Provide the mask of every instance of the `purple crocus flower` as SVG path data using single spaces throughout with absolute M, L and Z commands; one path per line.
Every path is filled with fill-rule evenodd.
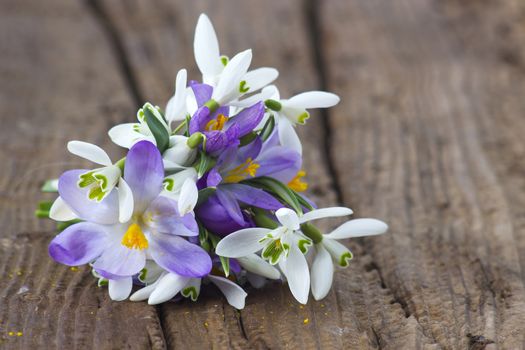
M 275 178 L 285 183 L 289 182 L 295 175 L 301 167 L 301 157 L 297 152 L 281 146 L 275 141 L 279 136 L 273 135 L 264 143 L 257 137 L 253 142 L 246 146 L 239 148 L 230 145 L 219 157 L 216 166 L 207 174 L 206 187 L 216 187 L 216 193 L 196 209 L 197 216 L 210 231 L 224 236 L 239 229 L 255 226 L 247 214 L 242 211 L 239 203 L 269 210 L 276 210 L 284 206 L 278 200 L 263 190 L 239 183 L 240 181 L 260 176 L 267 176 Z
M 126 159 L 124 177 L 130 188 L 133 199 L 133 214 L 130 220 L 123 224 L 119 222 L 119 197 L 124 191 L 114 189 L 108 196 L 98 203 L 88 200 L 86 190 L 77 186 L 78 177 L 86 170 L 73 170 L 65 172 L 60 178 L 58 188 L 60 197 L 81 219 L 86 221 L 71 226 L 54 238 L 49 247 L 49 254 L 58 262 L 71 266 L 93 263 L 93 267 L 99 274 L 108 279 L 110 296 L 115 300 L 123 300 L 129 296 L 132 286 L 132 277 L 143 269 L 147 259 L 153 259 L 161 268 L 185 277 L 200 277 L 208 274 L 212 266 L 211 258 L 206 251 L 184 238 L 198 235 L 198 226 L 192 214 L 180 215 L 175 200 L 160 196 L 164 174 L 161 155 L 156 146 L 147 141 L 140 141 L 130 149 Z
M 202 132 L 206 137 L 206 149 L 207 153 L 216 156 L 228 147 L 233 145 L 238 146 L 239 142 L 239 138 L 251 132 L 260 122 L 264 115 L 264 105 L 262 101 L 248 108 L 243 109 L 240 113 L 232 117 L 229 116 L 230 107 L 226 106 L 221 106 L 215 112 L 211 112 L 208 106 L 205 105 L 211 98 L 213 91 L 213 87 L 209 85 L 194 83 L 191 86 L 199 107 L 191 119 L 189 127 L 190 134 L 197 132 Z

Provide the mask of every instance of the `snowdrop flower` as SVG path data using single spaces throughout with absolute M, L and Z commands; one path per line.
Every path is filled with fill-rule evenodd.
M 335 105 L 341 100 L 338 96 L 332 93 L 321 91 L 311 91 L 298 94 L 288 99 L 281 99 L 277 88 L 272 85 L 263 89 L 262 96 L 272 96 L 265 101 L 266 107 L 275 115 L 279 133 L 280 141 L 283 146 L 288 147 L 302 154 L 302 146 L 298 136 L 293 127 L 298 124 L 304 124 L 310 115 L 306 109 L 321 108 L 327 108 Z
M 128 297 L 132 287 L 132 277 L 136 275 L 145 267 L 146 259 L 152 259 L 165 270 L 187 277 L 199 277 L 207 275 L 212 267 L 211 258 L 205 250 L 184 238 L 198 235 L 198 225 L 191 214 L 179 215 L 176 202 L 160 195 L 164 174 L 160 152 L 151 142 L 141 141 L 133 146 L 128 153 L 124 170 L 124 177 L 130 188 L 130 196 L 135 200 L 125 209 L 132 214 L 126 223 L 118 223 L 119 213 L 117 193 L 113 191 L 100 202 L 89 201 L 86 197 L 87 189 L 77 187 L 77 179 L 83 170 L 73 170 L 65 172 L 59 179 L 59 194 L 63 200 L 83 222 L 72 225 L 55 237 L 49 247 L 49 253 L 56 261 L 69 266 L 77 266 L 92 262 L 92 266 L 98 274 L 109 280 L 109 292 L 112 299 L 122 300 Z
M 349 249 L 336 240 L 382 234 L 386 232 L 389 227 L 383 222 L 376 219 L 365 218 L 359 219 L 351 220 L 343 224 L 328 234 L 323 234 L 320 241 L 315 244 L 315 255 L 312 266 L 311 275 L 311 289 L 313 297 L 317 300 L 323 299 L 328 293 L 332 284 L 334 268 L 334 264 L 344 267 L 349 266 L 349 260 L 352 259 L 352 254 Z
M 233 258 L 240 258 L 256 252 L 262 250 L 261 256 L 272 264 L 278 264 L 288 281 L 290 289 L 294 297 L 301 303 L 306 304 L 310 287 L 310 274 L 305 255 L 313 241 L 301 232 L 301 228 L 310 221 L 322 218 L 349 215 L 353 212 L 349 208 L 333 207 L 313 210 L 301 216 L 291 209 L 283 208 L 277 210 L 275 214 L 280 224 L 276 229 L 258 228 L 246 228 L 232 233 L 221 240 L 216 247 L 216 255 Z
M 191 147 L 189 144 L 189 138 L 185 136 L 181 135 L 171 135 L 169 141 L 169 146 L 163 154 L 163 159 L 166 170 L 177 170 L 184 169 L 192 165 L 196 158 L 198 152 L 197 147 Z
M 166 273 L 160 277 L 157 281 L 135 292 L 130 298 L 131 301 L 137 301 L 148 300 L 148 304 L 153 305 L 162 303 L 171 299 L 181 292 L 182 296 L 191 298 L 194 302 L 198 299 L 203 278 L 190 278 L 171 273 Z M 247 293 L 237 284 L 226 278 L 209 274 L 204 280 L 208 281 L 216 285 L 226 298 L 229 304 L 237 309 L 243 309 L 245 305 L 245 300 Z
M 215 31 L 209 18 L 205 14 L 201 14 L 198 20 L 195 32 L 194 45 L 194 53 L 196 62 L 202 74 L 204 83 L 217 88 L 217 92 L 214 98 L 221 106 L 228 100 L 232 101 L 237 101 L 240 96 L 227 98 L 227 90 L 233 93 L 237 90 L 242 94 L 254 92 L 269 84 L 276 79 L 278 75 L 278 71 L 273 68 L 263 67 L 247 72 L 251 59 L 251 49 L 236 55 L 229 61 L 227 57 L 220 54 L 219 45 Z M 244 105 L 248 107 L 251 105 Z
M 70 141 L 67 146 L 69 151 L 73 154 L 103 166 L 103 167 L 92 170 L 80 171 L 76 183 L 79 188 L 85 190 L 86 196 L 90 201 L 101 202 L 109 195 L 118 184 L 119 218 L 120 222 L 125 222 L 129 220 L 131 214 L 126 209 L 133 200 L 130 194 L 130 190 L 128 185 L 122 176 L 122 173 L 120 161 L 114 165 L 105 151 L 99 147 L 89 143 L 78 141 Z M 53 204 L 50 210 L 50 218 L 59 221 L 69 221 L 79 217 L 66 203 L 60 195 Z

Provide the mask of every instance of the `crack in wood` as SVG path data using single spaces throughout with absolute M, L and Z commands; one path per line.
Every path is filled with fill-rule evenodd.
M 126 50 L 118 30 L 112 20 L 107 14 L 98 0 L 85 0 L 87 7 L 93 15 L 109 42 L 118 66 L 124 79 L 125 83 L 128 88 L 137 109 L 144 103 L 143 95 L 140 91 L 139 85 L 131 67 L 131 63 L 127 57 Z

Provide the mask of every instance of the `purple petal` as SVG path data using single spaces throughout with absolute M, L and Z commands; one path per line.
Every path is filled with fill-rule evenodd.
M 224 236 L 231 233 L 244 228 L 251 227 L 254 225 L 250 218 L 247 214 L 243 213 L 244 223 L 240 225 L 233 220 L 225 209 L 224 209 L 216 195 L 212 195 L 208 200 L 196 208 L 195 212 L 197 217 L 210 232 Z
M 222 178 L 216 167 L 213 167 L 209 172 L 207 176 L 207 187 L 215 187 L 220 184 L 220 183 L 222 180 Z
M 198 226 L 194 218 L 191 214 L 186 214 L 185 216 L 181 217 L 178 211 L 177 202 L 167 197 L 159 196 L 151 203 L 146 212 L 146 217 L 151 217 L 151 222 L 147 225 L 158 232 L 182 236 L 198 236 Z
M 248 205 L 254 206 L 259 208 L 271 210 L 276 210 L 285 206 L 277 200 L 271 195 L 264 191 L 263 190 L 246 185 L 242 184 L 225 184 L 220 186 L 222 192 L 228 192 L 233 196 L 239 201 Z
M 260 102 L 248 108 L 246 108 L 236 115 L 231 119 L 231 124 L 238 125 L 239 129 L 239 136 L 243 136 L 247 134 L 255 128 L 259 124 L 262 119 L 264 115 L 265 108 L 263 102 Z
M 244 220 L 241 209 L 236 199 L 230 192 L 222 190 L 223 186 L 219 186 L 216 191 L 216 195 L 220 202 L 223 207 L 234 221 L 240 225 L 244 224 Z
M 213 92 L 213 87 L 209 85 L 202 83 L 194 83 L 190 82 L 190 85 L 192 89 L 196 99 L 198 107 L 201 107 L 202 105 L 210 100 Z
M 49 246 L 49 255 L 56 261 L 63 264 L 71 266 L 76 266 L 85 264 L 91 262 L 101 255 L 107 244 L 107 235 L 103 228 L 96 224 L 81 222 L 67 228 L 53 239 Z
M 148 141 L 140 141 L 133 146 L 127 154 L 124 171 L 124 178 L 132 190 L 134 202 L 134 209 L 135 213 L 140 213 L 145 210 L 152 200 L 156 198 L 161 191 L 164 177 L 164 169 L 162 159 L 159 151 L 155 145 Z
M 192 134 L 196 132 L 203 131 L 204 131 L 206 125 L 212 118 L 209 108 L 205 106 L 200 106 L 202 107 L 199 107 L 190 120 L 189 129 L 189 133 Z
M 257 172 L 256 176 L 269 176 L 277 179 L 285 183 L 287 183 L 292 180 L 297 173 L 301 169 L 302 161 L 300 154 L 288 148 L 277 146 L 266 149 L 262 152 L 257 159 L 257 162 L 260 166 Z
M 152 235 L 150 252 L 152 257 L 158 265 L 167 270 L 182 276 L 191 277 L 201 277 L 207 275 L 211 270 L 212 264 L 211 259 L 207 252 L 197 245 L 193 244 L 182 238 L 177 236 L 158 233 L 159 234 Z
M 209 132 L 205 132 L 206 138 L 206 152 L 211 154 L 212 153 L 216 152 L 221 151 L 226 147 L 228 146 L 228 138 L 225 132 L 219 131 L 211 131 Z
M 120 243 L 120 240 L 116 240 L 109 244 L 100 257 L 93 263 L 93 268 L 98 271 L 99 270 L 105 272 L 108 276 L 112 275 L 121 277 L 126 276 L 131 276 L 140 272 L 145 267 L 146 257 L 145 250 L 133 249 L 128 248 Z M 111 278 L 116 280 L 117 277 Z
M 77 184 L 80 175 L 90 170 L 71 170 L 62 174 L 59 180 L 58 189 L 60 196 L 66 203 L 81 219 L 100 224 L 113 224 L 118 222 L 119 212 L 118 195 L 115 189 L 110 193 L 100 202 L 93 201 L 88 198 L 88 188 L 79 188 Z

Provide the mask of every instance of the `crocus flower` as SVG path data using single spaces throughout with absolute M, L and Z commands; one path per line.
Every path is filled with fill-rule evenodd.
M 307 109 L 322 108 L 327 108 L 336 105 L 341 100 L 338 96 L 332 93 L 321 91 L 310 91 L 298 94 L 288 99 L 281 99 L 278 89 L 274 85 L 264 88 L 262 94 L 265 96 L 271 96 L 265 102 L 267 107 L 273 111 L 270 113 L 276 116 L 281 144 L 294 150 L 302 155 L 302 145 L 293 127 L 298 124 L 304 124 L 310 115 Z
M 219 45 L 215 31 L 211 22 L 206 14 L 201 14 L 198 20 L 195 32 L 194 45 L 194 53 L 196 62 L 202 74 L 204 83 L 216 87 L 221 84 L 231 86 L 230 90 L 238 90 L 242 94 L 255 92 L 267 85 L 276 79 L 278 75 L 278 71 L 273 68 L 263 67 L 251 71 L 247 71 L 251 60 L 251 51 L 249 54 L 245 51 L 244 56 L 240 56 L 236 55 L 230 62 L 227 57 L 220 54 Z M 214 99 L 221 104 L 219 101 L 225 102 L 224 96 L 219 95 L 228 95 L 219 90 Z M 230 102 L 235 103 L 240 95 L 235 98 L 229 98 Z M 237 74 L 239 78 L 233 79 L 233 73 Z M 228 90 L 225 85 L 224 91 Z M 236 64 L 239 60 L 241 64 Z M 230 65 L 229 69 L 226 68 Z
M 229 117 L 230 108 L 226 106 L 219 107 L 216 111 L 211 111 L 206 104 L 212 97 L 215 90 L 211 86 L 204 84 L 191 84 L 199 108 L 195 113 L 190 121 L 189 129 L 190 135 L 201 131 L 206 137 L 206 142 L 205 146 L 206 152 L 216 156 L 222 151 L 228 147 L 239 143 L 239 138 L 249 133 L 259 124 L 263 117 L 265 108 L 262 102 L 257 103 L 250 107 L 244 109 L 235 116 Z
M 248 145 L 240 148 L 232 145 L 220 155 L 216 166 L 211 170 L 206 179 L 206 186 L 217 188 L 214 196 L 197 208 L 196 214 L 206 227 L 213 232 L 224 235 L 240 229 L 252 226 L 251 222 L 242 211 L 239 203 L 269 210 L 276 210 L 284 206 L 272 196 L 262 190 L 240 183 L 240 181 L 261 176 L 269 176 L 286 183 L 292 179 L 301 166 L 301 157 L 294 151 L 274 143 L 271 138 L 264 143 L 258 138 Z
M 353 213 L 350 209 L 342 207 L 334 207 L 330 208 L 316 209 L 300 216 L 292 210 L 287 208 L 277 209 L 276 216 L 281 226 L 273 230 L 264 228 L 248 228 L 237 231 L 223 238 L 216 247 L 216 254 L 226 257 L 239 258 L 262 250 L 261 256 L 272 264 L 278 264 L 288 281 L 291 292 L 300 303 L 306 304 L 310 287 L 310 275 L 308 265 L 304 255 L 313 242 L 301 232 L 301 225 L 313 220 L 329 217 L 344 216 Z
M 334 268 L 334 264 L 344 267 L 349 265 L 349 260 L 352 259 L 352 254 L 348 248 L 336 240 L 382 234 L 386 232 L 388 227 L 385 223 L 376 219 L 364 218 L 360 219 L 351 220 L 343 224 L 328 234 L 323 234 L 320 242 L 315 244 L 315 250 L 311 273 L 311 288 L 312 294 L 315 300 L 323 299 L 328 293 L 332 284 Z
M 152 259 L 165 270 L 187 277 L 199 277 L 207 275 L 211 269 L 211 260 L 206 251 L 184 238 L 198 235 L 198 228 L 192 214 L 181 216 L 178 211 L 176 202 L 168 198 L 160 196 L 164 175 L 161 156 L 156 146 L 146 140 L 135 144 L 127 154 L 124 172 L 124 177 L 131 190 L 132 199 L 131 206 L 125 209 L 132 212 L 131 220 L 123 224 L 119 223 L 118 193 L 114 190 L 99 203 L 89 201 L 86 196 L 86 189 L 77 187 L 77 179 L 84 170 L 73 170 L 65 172 L 59 179 L 59 194 L 62 199 L 83 222 L 71 226 L 54 238 L 49 247 L 49 253 L 57 261 L 66 265 L 75 266 L 92 262 L 93 268 L 101 275 L 109 280 L 110 296 L 115 300 L 123 300 L 130 294 L 132 285 L 132 277 L 137 274 L 144 268 L 147 258 Z

